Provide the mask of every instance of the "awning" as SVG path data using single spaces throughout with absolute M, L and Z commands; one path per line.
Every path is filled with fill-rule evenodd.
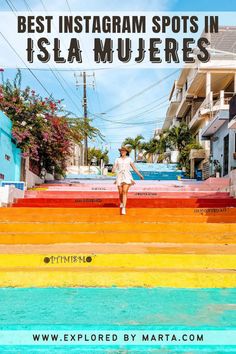
M 210 121 L 209 122 L 205 128 L 203 128 L 202 133 L 202 137 L 204 138 L 209 137 L 215 134 L 225 122 L 229 120 L 229 110 L 223 110 L 223 109 L 218 111 L 214 118 Z

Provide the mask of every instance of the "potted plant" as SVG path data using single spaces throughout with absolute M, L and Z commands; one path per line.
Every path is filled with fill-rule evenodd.
M 222 169 L 219 161 L 218 160 L 214 160 L 213 162 L 214 166 L 214 171 L 216 178 L 220 178 L 221 176 L 221 171 Z

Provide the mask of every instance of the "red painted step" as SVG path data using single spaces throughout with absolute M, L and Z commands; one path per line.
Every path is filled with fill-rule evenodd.
M 236 207 L 236 199 L 228 197 L 223 199 L 217 198 L 149 198 L 138 198 L 134 197 L 129 199 L 127 207 L 138 208 L 150 208 L 154 207 L 173 208 L 181 207 L 186 208 L 211 208 Z M 119 202 L 118 198 L 103 198 L 105 197 L 97 198 L 88 198 L 85 197 L 81 198 L 31 198 L 19 199 L 12 207 L 73 207 L 119 207 Z
M 67 192 L 59 191 L 27 191 L 25 194 L 25 198 L 34 198 L 41 199 L 45 198 L 49 199 L 53 198 L 57 199 L 90 198 L 113 198 L 113 199 L 118 197 L 118 192 L 100 191 L 65 191 Z M 224 199 L 229 197 L 229 193 L 225 192 L 199 192 L 195 193 L 191 192 L 168 192 L 146 191 L 130 191 L 129 194 L 129 198 L 139 198 L 141 199 L 158 198 L 215 198 Z

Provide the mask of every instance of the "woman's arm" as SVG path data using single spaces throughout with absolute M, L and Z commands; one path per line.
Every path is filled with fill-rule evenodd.
M 131 162 L 130 164 L 132 168 L 136 173 L 143 181 L 144 178 L 142 174 L 141 174 L 135 166 L 134 163 Z

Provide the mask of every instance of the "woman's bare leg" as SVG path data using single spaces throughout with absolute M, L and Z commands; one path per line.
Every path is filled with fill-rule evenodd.
M 123 184 L 123 207 L 125 208 L 127 203 L 128 191 L 130 187 L 131 186 L 127 184 Z
M 119 195 L 120 203 L 123 203 L 123 186 L 118 186 Z

